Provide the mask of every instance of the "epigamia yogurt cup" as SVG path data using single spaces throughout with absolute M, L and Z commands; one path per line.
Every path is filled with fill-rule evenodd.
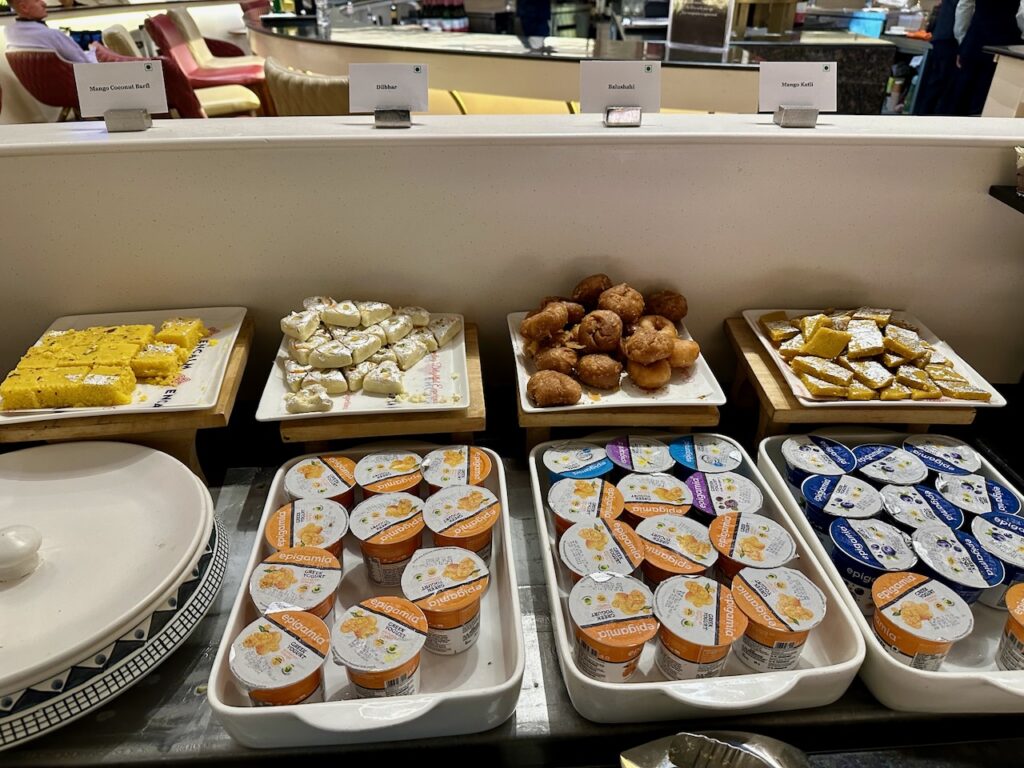
M 920 484 L 911 486 L 890 484 L 883 487 L 880 492 L 884 509 L 891 520 L 899 527 L 911 533 L 921 527 L 932 524 L 942 524 L 958 530 L 965 522 L 964 513 L 935 490 L 926 485 Z
M 743 454 L 738 444 L 728 438 L 711 434 L 694 434 L 680 437 L 673 441 L 669 447 L 670 454 L 675 461 L 678 471 L 687 474 L 696 471 L 711 473 L 737 470 L 743 463 Z
M 413 556 L 402 577 L 402 590 L 405 597 L 423 611 L 429 627 L 425 646 L 427 650 L 440 655 L 453 655 L 467 650 L 477 642 L 480 633 L 481 601 L 489 584 L 489 571 L 484 561 L 473 552 L 457 547 L 419 549 Z
M 336 557 L 341 555 L 344 536 L 349 528 L 348 512 L 343 506 L 328 499 L 299 499 L 281 506 L 269 518 L 264 530 L 264 537 L 271 550 L 275 551 L 299 546 L 325 548 Z
M 609 459 L 625 473 L 639 473 L 644 474 L 670 471 L 675 463 L 668 446 L 656 439 L 643 436 L 627 435 L 613 440 L 606 445 L 605 450 Z
M 631 473 L 622 478 L 616 486 L 623 495 L 624 503 L 623 519 L 634 527 L 648 517 L 664 514 L 684 515 L 691 509 L 692 497 L 690 489 L 683 481 L 670 474 L 664 473 L 643 474 Z
M 786 439 L 781 446 L 781 452 L 787 467 L 787 479 L 798 489 L 806 477 L 814 475 L 836 476 L 850 473 L 856 469 L 856 458 L 851 450 L 840 442 L 817 435 L 797 435 Z
M 726 471 L 715 473 L 694 472 L 685 481 L 691 492 L 693 500 L 692 508 L 699 517 L 709 521 L 716 516 L 732 512 L 747 513 L 756 513 L 762 510 L 764 498 L 760 488 L 751 480 L 734 472 Z
M 877 443 L 856 446 L 853 451 L 857 461 L 857 469 L 860 474 L 872 481 L 879 484 L 914 485 L 922 482 L 928 478 L 928 469 L 922 460 L 912 453 L 892 445 Z
M 692 519 L 675 515 L 661 515 L 645 519 L 635 531 L 642 541 L 644 550 L 644 558 L 641 568 L 647 583 L 654 586 L 669 578 L 678 575 L 694 576 L 703 574 L 716 563 L 718 554 L 712 545 L 707 527 Z
M 354 497 L 355 475 L 355 463 L 346 456 L 334 454 L 311 457 L 300 460 L 286 472 L 284 482 L 285 491 L 291 499 L 328 499 L 336 502 L 347 508 L 351 507 Z
M 731 584 L 733 577 L 744 568 L 774 568 L 786 565 L 796 556 L 796 543 L 787 530 L 771 519 L 762 515 L 730 513 L 715 518 L 709 527 L 710 542 L 719 554 L 716 566 L 719 575 L 726 585 Z
M 330 651 L 330 634 L 327 626 L 319 617 L 300 611 L 284 611 L 261 617 L 247 626 L 232 643 L 229 653 L 229 667 L 234 678 L 255 706 L 278 706 L 296 704 L 320 698 L 324 663 Z
M 585 479 L 604 478 L 612 472 L 614 466 L 603 447 L 580 441 L 566 441 L 551 445 L 542 455 L 542 462 L 548 471 L 550 483 L 565 479 Z
M 881 575 L 887 572 L 908 571 L 916 565 L 918 559 L 914 551 L 910 537 L 895 527 L 876 519 L 860 520 L 839 518 L 832 522 L 829 529 L 830 537 L 834 544 L 831 554 L 832 561 L 863 615 L 870 616 L 874 609 L 871 593 L 872 584 Z
M 308 612 L 323 620 L 333 609 L 336 592 L 341 582 L 342 570 L 340 561 L 331 553 L 326 550 L 312 547 L 296 547 L 279 550 L 265 559 L 254 569 L 249 581 L 249 593 L 255 607 L 262 614 L 288 609 Z
M 364 456 L 355 466 L 355 480 L 363 491 L 364 499 L 378 494 L 403 493 L 418 494 L 420 484 L 423 478 L 422 471 L 422 461 L 418 454 L 407 451 L 385 451 Z
M 454 445 L 429 452 L 424 458 L 422 464 L 422 472 L 431 495 L 443 488 L 455 485 L 484 485 L 492 470 L 492 462 L 485 451 L 475 446 Z
M 1017 584 L 1009 588 L 1005 596 L 1005 602 L 1008 612 L 1007 619 L 996 654 L 996 664 L 1000 670 L 1014 671 L 1024 669 L 1024 584 Z
M 554 525 L 557 537 L 563 535 L 574 523 L 601 518 L 608 520 L 619 518 L 624 510 L 624 497 L 615 485 L 599 478 L 581 479 L 566 478 L 557 482 L 550 487 L 547 496 L 548 505 L 554 515 Z
M 433 532 L 434 544 L 438 547 L 461 547 L 472 551 L 485 560 L 490 559 L 493 529 L 500 518 L 502 510 L 501 503 L 489 489 L 471 485 L 453 485 L 441 489 L 428 498 L 424 506 L 423 516 L 427 526 Z
M 935 487 L 945 499 L 967 513 L 978 515 L 996 512 L 1017 516 L 1021 510 L 1021 501 L 1013 491 L 1002 484 L 978 474 L 958 475 L 939 473 L 936 478 Z
M 858 519 L 867 519 L 877 516 L 882 508 L 882 500 L 880 494 L 864 480 L 850 475 L 838 476 L 811 476 L 805 479 L 801 486 L 801 492 L 805 500 L 804 507 L 805 516 L 818 533 L 827 539 L 829 527 L 835 518 Z
M 356 506 L 351 515 L 351 530 L 360 541 L 361 552 L 371 581 L 384 586 L 398 586 L 401 582 L 402 572 L 415 551 L 421 548 L 425 523 L 422 515 L 423 503 L 417 496 L 406 493 L 391 493 L 371 496 Z
M 980 456 L 966 442 L 947 436 L 928 433 L 908 436 L 904 441 L 903 448 L 918 457 L 931 471 L 955 474 L 970 474 L 978 471 L 981 466 Z
M 608 521 L 598 518 L 592 521 L 577 523 L 568 529 L 558 543 L 560 559 L 569 571 L 573 582 L 592 573 L 613 573 L 631 576 L 644 560 L 645 555 L 644 542 L 630 526 L 621 520 Z
M 975 516 L 971 524 L 971 532 L 985 550 L 996 557 L 1004 565 L 1005 575 L 1002 583 L 983 592 L 979 599 L 983 604 L 1000 609 L 1006 609 L 1005 595 L 1008 588 L 1019 582 L 1024 581 L 1024 517 L 994 512 L 983 515 Z
M 983 591 L 1001 584 L 1005 575 L 1005 568 L 997 558 L 988 552 L 974 536 L 963 531 L 956 531 L 937 524 L 919 528 L 912 536 L 913 547 L 919 558 L 922 571 L 947 585 L 969 605 L 977 601 Z

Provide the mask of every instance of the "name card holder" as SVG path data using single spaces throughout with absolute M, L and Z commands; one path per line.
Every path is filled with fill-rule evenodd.
M 83 117 L 103 117 L 108 133 L 145 131 L 153 126 L 152 115 L 169 112 L 162 69 L 160 62 L 147 60 L 137 61 L 105 63 L 74 63 L 75 86 L 79 99 L 80 112 Z
M 108 133 L 119 132 L 135 132 L 144 131 L 152 127 L 152 117 L 148 110 L 139 108 L 131 109 L 111 109 L 106 111 L 103 116 Z
M 374 127 L 377 129 L 395 129 L 410 128 L 412 124 L 411 119 L 411 109 L 387 108 L 382 108 L 374 110 Z
M 641 127 L 643 111 L 640 106 L 611 106 L 606 108 L 604 118 L 604 125 L 609 128 L 622 127 Z
M 780 106 L 775 109 L 773 116 L 773 122 L 783 128 L 815 128 L 818 120 L 819 110 L 813 107 L 799 106 Z

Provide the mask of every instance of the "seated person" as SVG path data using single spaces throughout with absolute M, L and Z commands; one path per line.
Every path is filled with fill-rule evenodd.
M 71 38 L 59 31 L 48 27 L 44 20 L 48 12 L 45 0 L 7 0 L 16 15 L 15 22 L 5 28 L 8 49 L 35 49 L 54 50 L 61 58 L 74 63 L 96 63 L 95 53 L 91 51 L 83 51 Z

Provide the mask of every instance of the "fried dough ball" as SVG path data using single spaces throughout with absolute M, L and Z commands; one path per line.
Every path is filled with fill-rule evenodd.
M 629 360 L 643 364 L 650 364 L 660 360 L 667 359 L 672 353 L 674 339 L 667 334 L 648 329 L 641 328 L 625 340 L 623 347 L 624 352 Z
M 552 347 L 539 352 L 536 356 L 534 361 L 538 370 L 553 370 L 566 375 L 571 375 L 576 367 L 578 359 L 577 353 L 573 350 L 563 347 Z
M 578 382 L 566 375 L 553 370 L 544 370 L 536 373 L 531 376 L 527 384 L 527 395 L 536 406 L 541 407 L 572 405 L 578 402 L 582 395 L 582 388 Z
M 529 315 L 521 321 L 520 332 L 525 339 L 534 340 L 545 339 L 562 330 L 568 321 L 568 309 L 561 303 L 554 303 L 548 305 L 539 311 Z
M 677 337 L 678 333 L 675 323 L 661 315 L 649 314 L 641 317 L 637 323 L 637 328 L 652 330 L 657 332 L 666 334 L 672 337 Z
M 620 362 L 605 354 L 590 354 L 582 357 L 578 364 L 578 376 L 583 383 L 599 389 L 609 390 L 618 389 L 623 367 Z
M 625 324 L 634 324 L 644 313 L 645 302 L 641 294 L 626 283 L 622 283 L 605 290 L 598 299 L 598 308 L 615 312 Z
M 584 306 L 589 309 L 596 307 L 599 298 L 602 292 L 613 286 L 610 278 L 605 274 L 599 273 L 586 277 L 577 284 L 572 293 L 572 300 Z
M 672 370 L 668 360 L 660 360 L 650 365 L 646 365 L 630 360 L 627 364 L 627 373 L 632 381 L 640 388 L 650 390 L 658 389 L 668 383 L 671 378 Z
M 700 353 L 700 349 L 699 345 L 696 341 L 680 339 L 676 338 L 674 342 L 672 353 L 669 358 L 670 365 L 674 368 L 686 367 L 695 363 Z
M 618 315 L 613 312 L 605 310 L 595 310 L 584 317 L 580 324 L 577 340 L 587 350 L 593 352 L 608 352 L 617 348 L 622 335 L 623 325 Z
M 541 309 L 553 303 L 559 302 L 565 305 L 568 312 L 568 324 L 574 324 L 579 323 L 587 312 L 583 305 L 566 298 L 554 296 L 549 296 L 541 300 Z
M 688 311 L 688 306 L 686 298 L 677 292 L 670 290 L 663 290 L 650 294 L 646 299 L 647 311 L 653 314 L 661 315 L 674 322 L 678 322 L 686 316 Z

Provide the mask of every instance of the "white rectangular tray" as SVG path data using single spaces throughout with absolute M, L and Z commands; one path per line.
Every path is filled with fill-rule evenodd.
M 893 311 L 893 318 L 905 321 L 917 327 L 920 338 L 926 341 L 953 362 L 955 370 L 968 379 L 970 383 L 991 393 L 991 399 L 986 401 L 960 400 L 944 396 L 935 400 L 861 401 L 852 401 L 833 398 L 821 398 L 813 396 L 781 356 L 758 322 L 758 318 L 767 313 L 785 311 L 788 317 L 802 316 L 817 310 L 773 309 L 745 310 L 742 315 L 790 386 L 792 392 L 801 404 L 807 407 L 826 407 L 877 408 L 881 407 L 964 408 L 990 408 L 1006 406 L 1006 400 L 991 384 L 960 357 L 949 344 L 941 340 L 912 314 L 902 311 Z
M 527 396 L 527 382 L 536 369 L 532 361 L 523 349 L 524 341 L 518 329 L 527 312 L 520 312 L 507 315 L 507 320 L 515 359 L 520 403 L 525 413 L 543 413 L 626 407 L 705 406 L 720 406 L 725 404 L 726 396 L 703 355 L 699 356 L 697 362 L 687 371 L 674 370 L 669 384 L 653 392 L 642 390 L 625 377 L 619 390 L 609 392 L 595 389 L 582 384 L 583 396 L 575 405 L 540 408 L 534 405 Z M 683 322 L 678 325 L 679 338 L 692 339 Z
M 429 353 L 412 368 L 403 374 L 406 394 L 423 397 L 421 401 L 368 393 L 362 391 L 332 396 L 335 405 L 330 411 L 311 413 L 290 413 L 285 409 L 283 398 L 289 392 L 284 379 L 283 365 L 288 356 L 286 347 L 287 339 L 283 337 L 258 406 L 256 420 L 262 422 L 331 417 L 347 414 L 365 415 L 407 412 L 431 412 L 467 409 L 471 405 L 466 352 L 464 321 L 463 328 L 453 340 L 436 352 Z
M 484 448 L 492 461 L 492 472 L 484 485 L 499 497 L 504 511 L 500 524 L 494 527 L 490 586 L 482 601 L 480 636 L 475 646 L 460 655 L 442 656 L 423 650 L 419 695 L 377 699 L 354 699 L 345 670 L 328 658 L 325 665 L 325 702 L 272 707 L 254 707 L 234 681 L 227 665 L 231 642 L 258 615 L 248 595 L 249 574 L 269 552 L 262 532 L 269 516 L 288 500 L 282 482 L 288 469 L 306 456 L 293 459 L 279 469 L 271 486 L 243 578 L 215 658 L 208 685 L 208 697 L 215 715 L 231 736 L 246 747 L 262 748 L 367 743 L 457 735 L 484 731 L 500 725 L 514 712 L 521 688 L 525 657 L 517 579 L 514 570 L 506 483 L 502 461 L 497 454 Z M 369 596 L 400 595 L 400 589 L 376 586 L 368 580 L 356 538 L 350 533 L 345 536 L 342 579 L 334 614 Z M 387 447 L 424 453 L 438 446 L 421 443 L 389 442 Z M 381 446 L 365 445 L 343 452 L 355 460 Z M 427 530 L 424 544 L 429 546 L 430 534 Z
M 158 330 L 163 321 L 179 316 L 199 317 L 212 334 L 199 342 L 175 383 L 165 386 L 136 384 L 131 404 L 114 406 L 0 411 L 0 425 L 114 414 L 152 413 L 156 411 L 188 411 L 212 408 L 217 402 L 229 359 L 247 310 L 243 307 L 208 307 L 64 316 L 53 322 L 46 332 L 101 326 L 133 324 L 153 324 Z
M 736 471 L 756 483 L 764 495 L 764 514 L 786 528 L 797 544 L 797 559 L 788 565 L 806 574 L 827 596 L 827 613 L 823 623 L 811 633 L 796 670 L 754 674 L 732 653 L 720 678 L 670 682 L 663 677 L 654 662 L 653 642 L 643 650 L 637 672 L 627 683 L 601 683 L 581 673 L 573 659 L 574 636 L 566 598 L 573 585 L 566 568 L 559 562 L 553 522 L 546 512 L 547 473 L 542 464 L 542 453 L 555 442 L 539 444 L 530 454 L 530 469 L 539 540 L 542 551 L 557 656 L 572 704 L 582 716 L 595 722 L 614 723 L 655 721 L 790 710 L 827 705 L 839 698 L 850 685 L 865 655 L 864 644 L 848 608 L 814 558 L 808 556 L 808 543 L 787 517 L 744 450 L 744 464 Z M 624 433 L 614 432 L 582 439 L 602 443 Z
M 780 449 L 787 436 L 766 438 L 759 447 L 758 464 L 770 486 L 782 502 L 784 512 L 810 545 L 811 552 L 836 587 L 866 642 L 866 658 L 859 674 L 875 697 L 885 706 L 897 710 L 934 713 L 967 713 L 1024 712 L 1024 671 L 1005 672 L 998 670 L 994 662 L 995 651 L 1008 613 L 976 603 L 972 608 L 976 625 L 971 635 L 955 645 L 939 671 L 924 671 L 910 668 L 890 656 L 859 609 L 801 509 L 793 488 L 785 478 L 786 468 Z M 850 445 L 869 442 L 900 444 L 906 435 L 889 432 L 833 428 L 815 432 Z M 1011 484 L 982 456 L 981 474 L 1013 488 Z

